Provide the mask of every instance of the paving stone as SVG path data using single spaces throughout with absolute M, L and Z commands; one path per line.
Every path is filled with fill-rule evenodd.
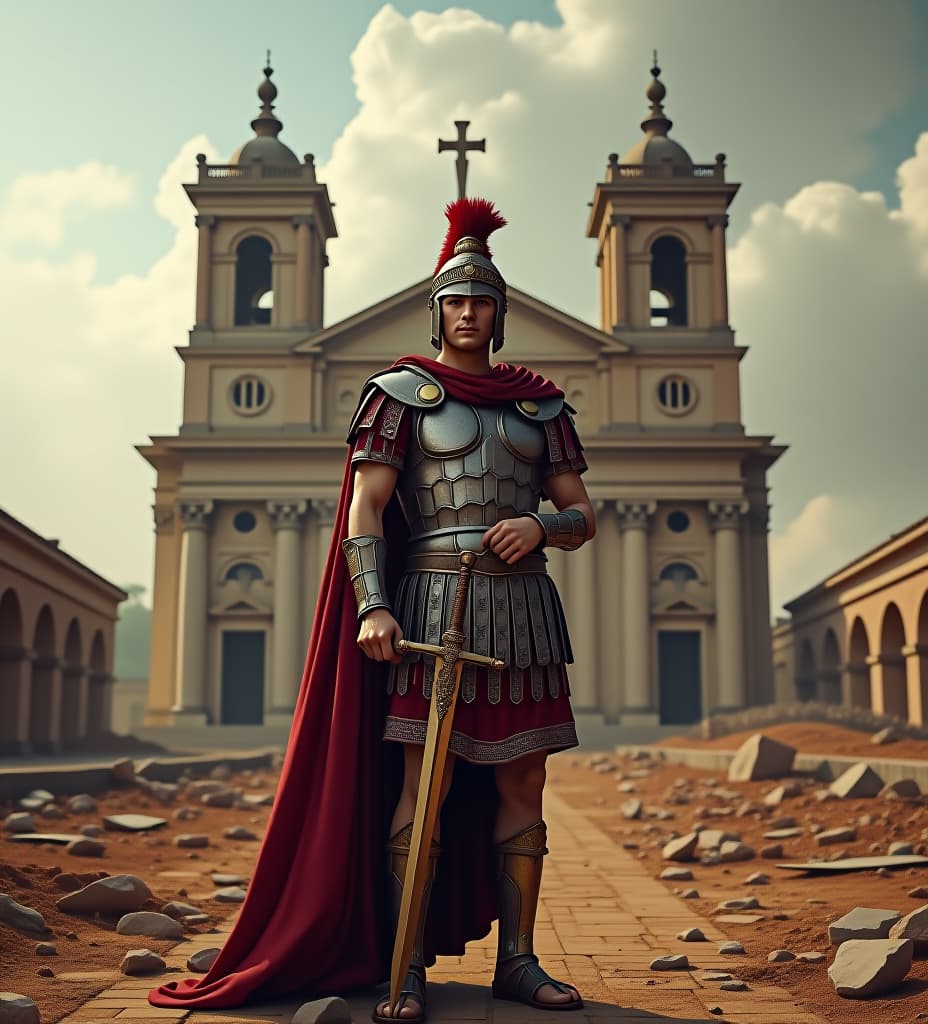
M 874 939 L 858 940 L 852 939 L 843 943 L 838 950 L 834 961 L 828 969 L 828 974 L 838 995 L 848 998 L 864 998 L 892 991 L 902 982 L 911 967 L 913 954 L 913 942 L 907 939 Z
M 658 957 L 650 962 L 650 969 L 656 971 L 665 971 L 682 969 L 684 970 L 689 968 L 689 964 L 688 957 L 683 954 L 672 954 Z
M 119 966 L 119 970 L 125 975 L 141 975 L 164 970 L 166 965 L 161 956 L 147 948 L 128 950 Z
M 40 1024 L 40 1015 L 38 1007 L 32 999 L 27 996 L 10 992 L 0 992 L 0 1024 Z
M 888 939 L 891 927 L 903 916 L 896 910 L 858 907 L 828 925 L 829 942 L 836 947 L 850 940 Z
M 59 909 L 68 913 L 125 913 L 140 909 L 152 895 L 151 890 L 141 878 L 133 875 L 113 875 L 90 883 L 86 886 L 59 899 L 56 904 Z
M 789 774 L 792 768 L 796 752 L 794 748 L 765 736 L 761 733 L 757 733 L 746 740 L 738 750 L 730 763 L 727 774 L 728 781 L 752 781 L 762 779 L 778 778 Z
M 732 979 L 732 975 L 726 972 L 710 971 L 701 975 L 700 980 L 709 981 L 726 981 Z
M 43 939 L 52 937 L 52 933 L 44 917 L 39 911 L 19 903 L 7 894 L 0 894 L 0 922 L 26 936 Z
M 348 1003 L 340 997 L 329 997 L 305 1003 L 298 1008 L 292 1019 L 291 1024 L 351 1024 L 352 1020 L 351 1009 Z
M 167 939 L 179 939 L 183 937 L 183 930 L 179 922 L 166 915 L 154 912 L 143 911 L 125 914 L 118 922 L 116 928 L 117 933 L 123 935 L 142 935 L 148 937 Z
M 865 762 L 859 762 L 850 767 L 831 783 L 829 790 L 842 799 L 851 798 L 863 798 L 876 796 L 883 787 L 884 783 L 881 777 Z

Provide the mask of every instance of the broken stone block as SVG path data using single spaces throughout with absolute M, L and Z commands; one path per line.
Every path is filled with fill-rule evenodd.
M 776 787 L 764 796 L 763 801 L 766 806 L 778 806 L 784 799 L 800 796 L 802 791 L 800 786 L 796 782 L 791 782 Z
M 688 957 L 683 954 L 675 954 L 658 957 L 650 962 L 650 970 L 661 971 L 684 969 L 689 969 L 689 964 Z
M 685 888 L 680 893 L 680 898 L 685 899 L 699 899 L 699 892 L 694 888 Z
M 138 814 L 118 814 L 103 817 L 103 823 L 106 830 L 132 832 L 147 831 L 154 828 L 158 828 L 167 824 L 167 820 L 163 818 Z
M 40 1014 L 37 1005 L 31 998 L 17 993 L 7 992 L 0 992 L 0 1024 L 40 1024 Z
M 739 979 L 733 979 L 721 982 L 720 989 L 724 991 L 745 991 L 749 989 L 747 983 Z
M 119 970 L 125 975 L 139 975 L 164 970 L 166 963 L 158 954 L 147 948 L 128 950 L 119 966 Z
M 698 843 L 698 834 L 694 832 L 667 842 L 662 849 L 663 860 L 684 861 L 692 860 Z
M 224 789 L 217 792 L 206 793 L 201 796 L 200 800 L 204 805 L 214 807 L 226 809 L 234 807 L 237 803 L 240 795 L 239 791 L 231 789 Z
M 842 799 L 875 797 L 885 785 L 882 779 L 866 762 L 859 762 L 849 768 L 830 784 L 829 790 Z
M 216 780 L 199 780 L 190 783 L 186 789 L 186 794 L 192 798 L 199 798 L 207 794 L 221 792 L 229 789 L 223 782 Z
M 729 766 L 727 780 L 740 782 L 783 777 L 791 773 L 796 752 L 794 748 L 758 733 L 746 740 L 736 753 Z
M 349 1004 L 342 997 L 332 996 L 302 1004 L 297 1010 L 290 1024 L 351 1024 L 352 1018 Z
M 923 953 L 928 951 L 928 904 L 911 912 L 898 920 L 890 929 L 888 938 L 893 939 L 909 939 L 913 941 L 915 953 Z
M 183 937 L 183 930 L 179 922 L 164 914 L 153 912 L 139 911 L 124 915 L 117 923 L 116 930 L 118 934 L 127 935 L 142 935 L 148 937 L 163 939 L 179 939 Z
M 740 835 L 736 833 L 732 833 L 719 829 L 706 829 L 699 830 L 698 835 L 697 848 L 700 850 L 717 849 L 721 846 L 723 842 L 740 841 Z
M 852 842 L 856 840 L 857 836 L 856 831 L 850 827 L 839 827 L 833 829 L 825 830 L 818 832 L 815 836 L 815 842 L 817 846 L 823 846 L 846 842 Z
M 864 998 L 891 991 L 901 983 L 911 967 L 913 954 L 913 943 L 907 939 L 870 939 L 866 940 L 850 940 L 842 944 L 827 972 L 839 996 L 847 998 Z
M 857 907 L 828 926 L 829 941 L 832 945 L 839 946 L 849 940 L 887 939 L 891 928 L 901 917 L 901 913 L 894 910 Z
M 721 845 L 718 851 L 720 862 L 727 863 L 750 860 L 756 856 L 754 849 L 745 843 L 738 841 L 725 841 Z
M 181 848 L 203 848 L 209 846 L 209 837 L 205 834 L 183 834 L 175 836 L 174 841 L 175 845 Z
M 188 969 L 197 973 L 205 973 L 210 969 L 221 951 L 218 947 L 199 950 L 188 958 L 187 965 Z

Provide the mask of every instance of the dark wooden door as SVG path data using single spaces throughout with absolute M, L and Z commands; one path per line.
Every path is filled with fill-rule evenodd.
M 264 720 L 265 633 L 261 631 L 224 631 L 222 635 L 221 716 L 221 724 L 248 725 L 254 724 L 261 725 Z
M 701 700 L 700 643 L 700 631 L 667 630 L 658 632 L 659 694 L 660 724 L 690 724 L 699 721 L 702 716 Z

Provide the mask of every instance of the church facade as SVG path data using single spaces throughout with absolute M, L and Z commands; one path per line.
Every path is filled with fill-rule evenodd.
M 595 183 L 587 234 L 596 241 L 602 320 L 596 328 L 510 286 L 505 360 L 528 365 L 561 384 L 574 408 L 590 469 L 584 478 L 599 517 L 596 540 L 573 553 L 549 550 L 550 568 L 565 602 L 576 661 L 570 673 L 574 708 L 628 726 L 682 725 L 712 712 L 773 701 L 767 548 L 768 512 L 767 470 L 784 450 L 766 436 L 747 436 L 741 421 L 738 367 L 746 349 L 737 345 L 728 321 L 725 226 L 738 185 L 726 180 L 724 156 L 699 165 L 670 136 L 659 69 L 653 68 L 642 138 L 625 156 L 610 156 L 603 182 Z M 186 187 L 199 230 L 195 324 L 188 345 L 177 349 L 185 365 L 183 423 L 177 435 L 156 437 L 138 450 L 156 468 L 152 659 L 146 725 L 287 724 L 292 714 L 345 462 L 344 433 L 365 379 L 408 348 L 408 338 L 427 337 L 428 279 L 333 325 L 323 325 L 325 243 L 337 233 L 327 187 L 317 181 L 311 157 L 300 160 L 280 141 L 270 69 L 266 68 L 254 137 L 223 166 L 199 158 L 197 180 Z

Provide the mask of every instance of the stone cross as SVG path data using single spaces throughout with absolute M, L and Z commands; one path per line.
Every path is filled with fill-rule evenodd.
M 466 194 L 466 182 L 468 163 L 466 155 L 467 151 L 478 151 L 485 152 L 486 140 L 467 140 L 465 135 L 470 121 L 454 121 L 458 131 L 458 136 L 456 140 L 438 140 L 438 152 L 441 153 L 447 150 L 457 151 L 456 167 L 458 186 L 458 198 L 464 198 Z

